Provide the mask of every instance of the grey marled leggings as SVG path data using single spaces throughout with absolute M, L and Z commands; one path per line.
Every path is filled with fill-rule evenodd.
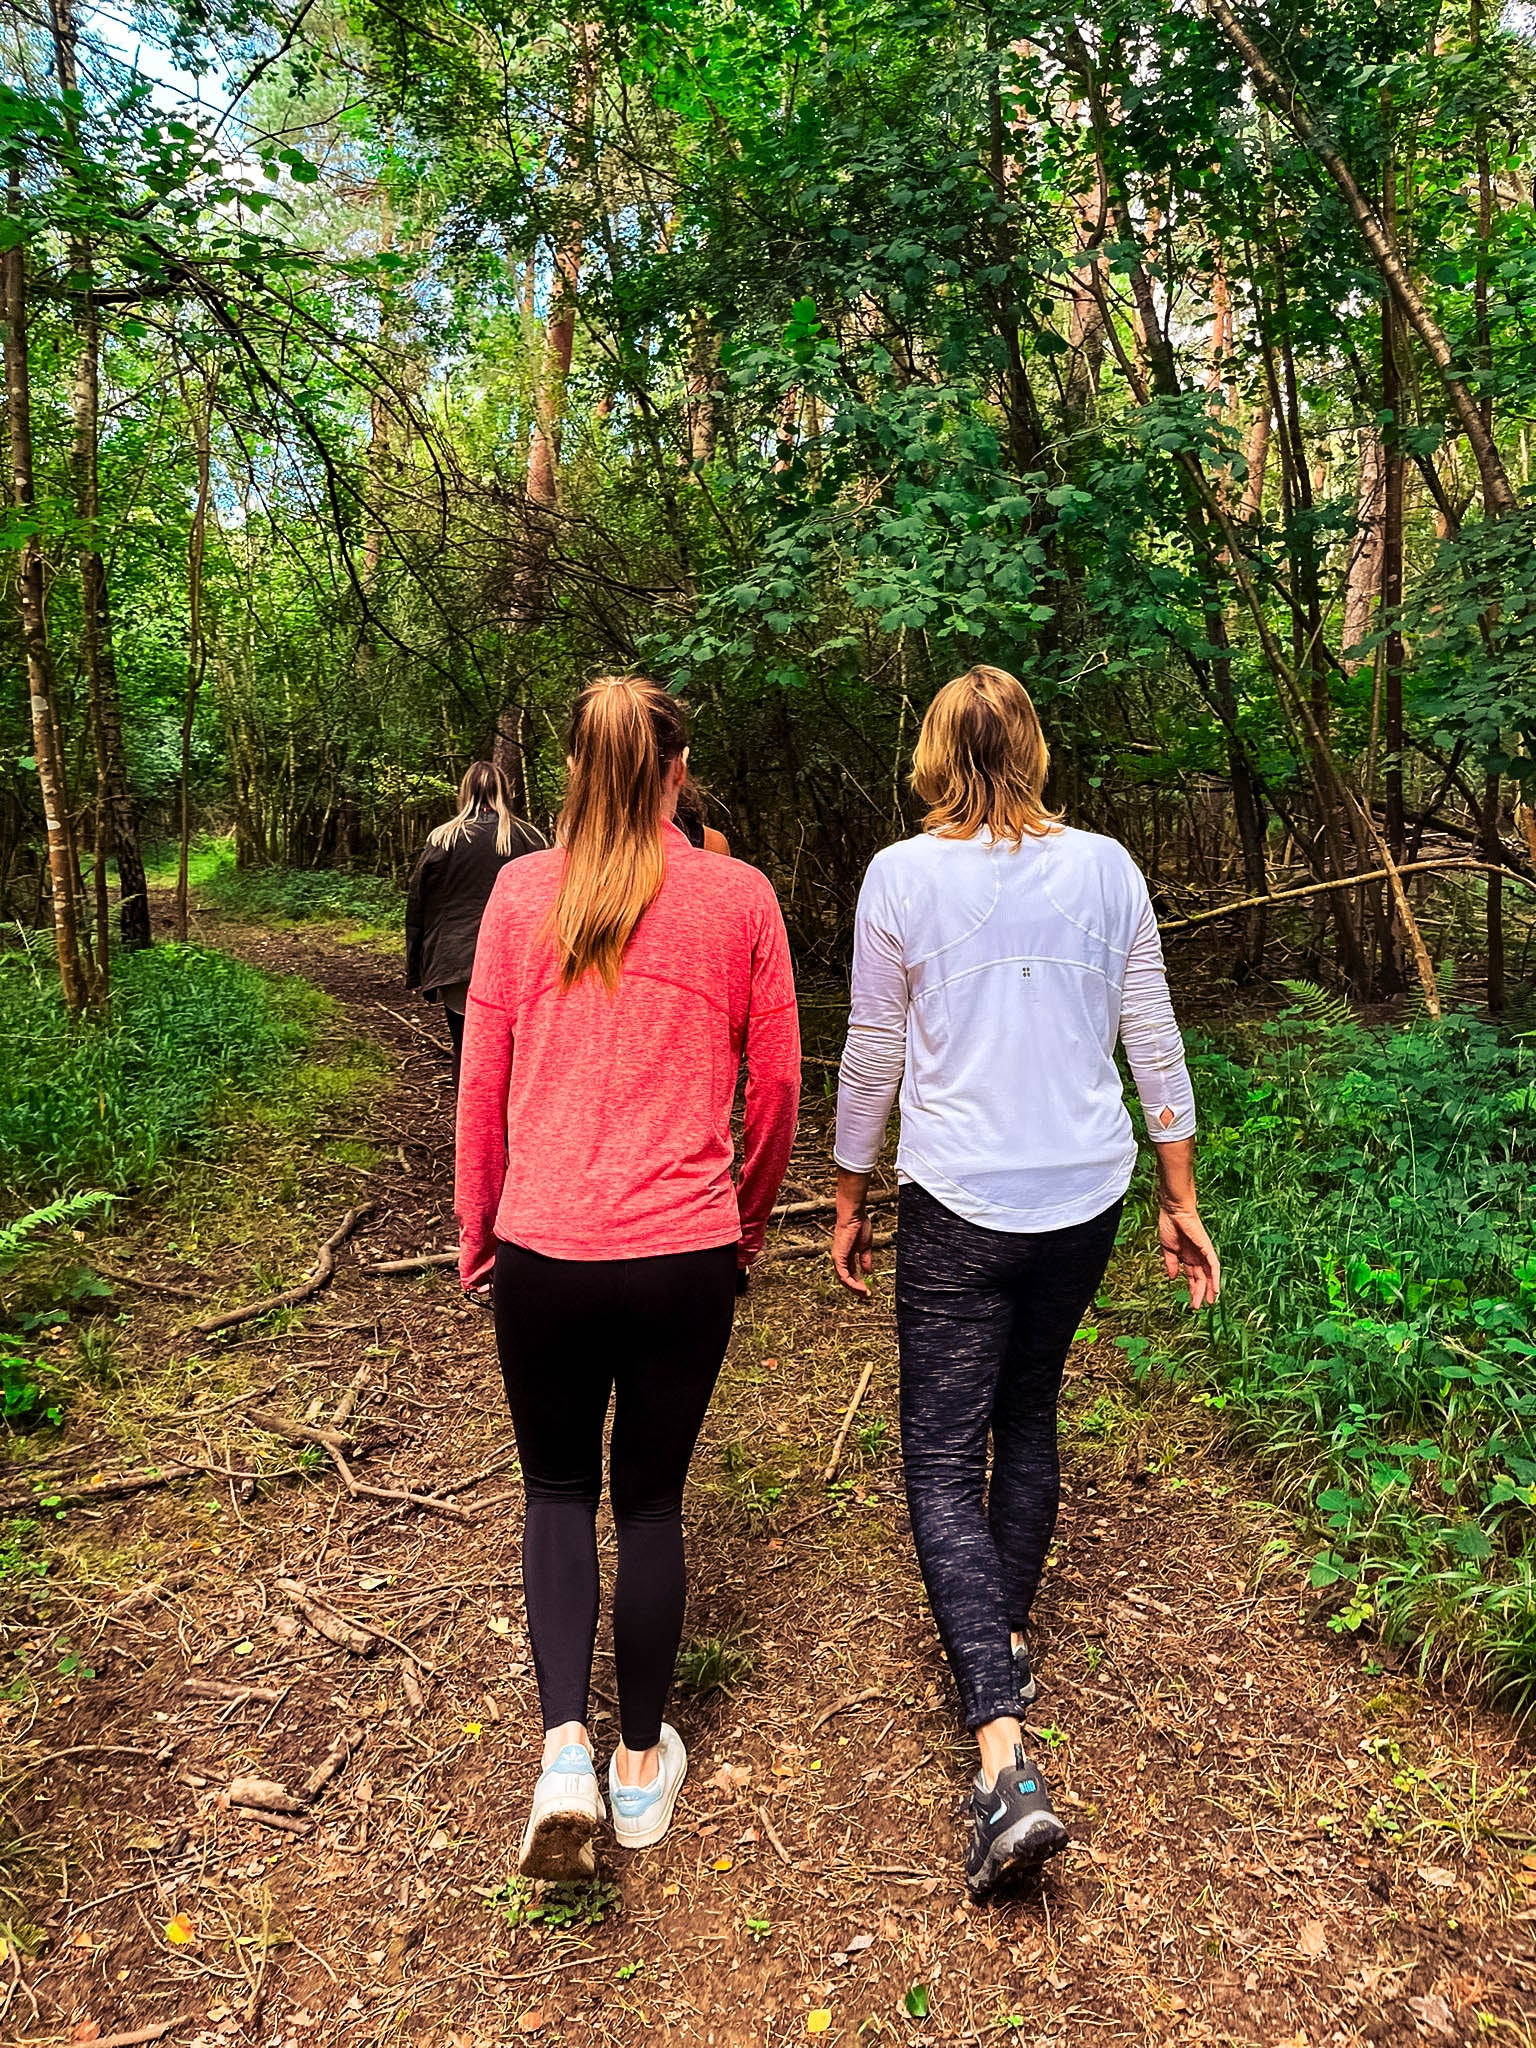
M 967 1222 L 910 1181 L 901 1188 L 895 1289 L 901 1375 L 901 1436 L 907 1498 L 920 1567 L 970 1729 L 1019 1712 L 1009 1632 L 1024 1629 L 1041 1576 L 1059 1508 L 1057 1403 L 1065 1358 L 1081 1317 L 1103 1278 L 1124 1202 L 1085 1222 L 1045 1233 L 1003 1233 Z M 991 1485 L 987 1484 L 988 1437 L 992 1445 Z

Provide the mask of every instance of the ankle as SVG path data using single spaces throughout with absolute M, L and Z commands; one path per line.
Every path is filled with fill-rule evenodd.
M 659 1774 L 660 1764 L 659 1746 L 637 1751 L 629 1748 L 621 1743 L 616 1749 L 614 1758 L 616 1775 L 619 1783 L 627 1788 L 640 1789 L 653 1782 Z
M 1023 1732 L 1017 1718 L 1004 1717 L 983 1725 L 975 1730 L 983 1782 L 989 1790 L 1001 1771 L 1013 1765 L 1022 1749 Z
M 541 1769 L 550 1769 L 563 1748 L 574 1745 L 584 1748 L 590 1754 L 592 1750 L 592 1739 L 584 1723 L 568 1722 L 545 1730 Z

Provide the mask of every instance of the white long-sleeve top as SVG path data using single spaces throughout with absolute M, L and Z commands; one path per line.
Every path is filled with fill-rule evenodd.
M 897 1170 L 965 1219 L 997 1231 L 1038 1232 L 1087 1221 L 1126 1192 L 1138 1149 L 1113 1054 L 1123 1040 L 1151 1138 L 1161 1143 L 1186 1138 L 1196 1130 L 1193 1094 L 1169 995 L 1157 926 L 1144 876 L 1125 849 L 1107 837 L 1063 827 L 1009 846 L 984 833 L 969 841 L 924 834 L 882 850 L 869 866 L 856 913 L 850 1026 L 841 1064 L 834 1157 L 838 1166 L 863 1173 L 875 1166 L 898 1087 L 901 1117 Z

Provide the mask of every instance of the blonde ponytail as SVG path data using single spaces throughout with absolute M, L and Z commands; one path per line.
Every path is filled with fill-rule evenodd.
M 594 970 L 611 992 L 617 985 L 625 950 L 643 914 L 661 888 L 666 866 L 661 836 L 664 774 L 686 749 L 683 707 L 656 683 L 636 676 L 600 677 L 580 694 L 572 715 L 569 740 L 570 769 L 558 835 L 566 856 L 551 922 L 562 987 L 568 988 Z
M 497 819 L 496 852 L 505 858 L 513 852 L 517 823 L 509 783 L 503 771 L 490 762 L 478 761 L 471 763 L 459 785 L 457 814 L 428 833 L 428 842 L 436 847 L 451 848 L 466 836 L 474 822 L 488 812 L 494 812 Z

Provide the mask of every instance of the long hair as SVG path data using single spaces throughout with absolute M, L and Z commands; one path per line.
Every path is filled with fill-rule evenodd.
M 451 847 L 464 838 L 474 820 L 493 810 L 497 819 L 496 851 L 504 857 L 512 853 L 516 820 L 510 786 L 504 772 L 491 761 L 472 762 L 460 782 L 458 793 L 459 809 L 453 817 L 428 833 L 428 843 L 443 848 Z
M 661 887 L 666 866 L 661 834 L 664 775 L 687 748 L 683 706 L 656 683 L 638 676 L 599 677 L 578 696 L 568 732 L 569 777 L 557 834 L 566 856 L 551 922 L 562 987 L 569 988 L 594 969 L 610 991 L 616 987 L 626 947 L 644 913 Z
M 1042 795 L 1049 766 L 1049 752 L 1032 699 L 1017 678 L 998 668 L 979 664 L 945 685 L 935 696 L 923 720 L 914 754 L 912 788 L 928 807 L 923 828 L 944 837 L 971 838 L 986 827 L 997 840 L 1017 846 L 1024 835 L 1039 836 L 1051 831 L 1059 814 L 1045 808 Z

